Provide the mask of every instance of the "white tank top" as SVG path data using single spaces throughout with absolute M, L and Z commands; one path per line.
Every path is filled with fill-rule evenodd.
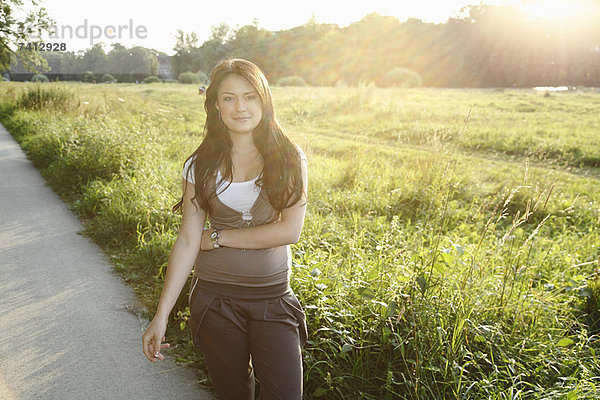
M 260 192 L 261 188 L 255 184 L 258 176 L 251 180 L 242 182 L 233 182 L 227 187 L 229 182 L 224 180 L 219 184 L 222 178 L 219 170 L 216 178 L 217 190 L 217 195 L 220 201 L 227 206 L 241 213 L 249 212 L 256 200 Z M 227 188 L 223 190 L 226 186 Z
M 232 209 L 242 213 L 250 211 L 256 200 L 260 192 L 261 188 L 254 184 L 258 178 L 258 176 L 249 181 L 241 182 L 233 182 L 224 191 L 223 189 L 228 183 L 227 181 L 223 181 L 219 186 L 219 182 L 222 178 L 219 170 L 216 178 L 217 190 L 217 196 L 221 202 Z M 186 177 L 186 173 L 195 158 L 192 158 L 185 163 L 182 173 L 183 179 L 188 179 L 191 183 L 195 182 L 194 170 L 191 168 L 189 177 Z M 298 148 L 302 160 L 307 160 L 305 154 L 299 146 L 295 146 Z

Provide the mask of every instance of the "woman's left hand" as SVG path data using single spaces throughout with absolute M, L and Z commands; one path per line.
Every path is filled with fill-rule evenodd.
M 213 250 L 214 248 L 212 240 L 209 236 L 216 230 L 212 228 L 205 228 L 203 231 L 201 241 L 201 250 L 207 251 L 208 250 Z

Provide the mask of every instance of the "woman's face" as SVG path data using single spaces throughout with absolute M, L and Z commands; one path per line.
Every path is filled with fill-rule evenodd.
M 258 94 L 246 79 L 236 74 L 229 74 L 220 84 L 217 93 L 217 97 L 216 108 L 220 111 L 221 119 L 231 134 L 251 134 L 261 121 L 262 115 L 262 105 Z

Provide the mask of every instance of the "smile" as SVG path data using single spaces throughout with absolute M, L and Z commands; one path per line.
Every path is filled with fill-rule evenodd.
M 250 117 L 239 117 L 237 118 L 232 118 L 235 120 L 240 122 L 244 122 L 250 120 Z

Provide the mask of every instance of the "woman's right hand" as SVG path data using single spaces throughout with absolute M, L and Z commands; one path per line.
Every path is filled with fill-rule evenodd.
M 165 340 L 165 336 L 167 321 L 160 320 L 155 317 L 148 326 L 142 336 L 143 348 L 143 352 L 149 361 L 153 362 L 157 362 L 157 359 L 164 360 L 164 356 L 159 352 L 163 349 L 171 347 L 169 343 L 160 343 Z

